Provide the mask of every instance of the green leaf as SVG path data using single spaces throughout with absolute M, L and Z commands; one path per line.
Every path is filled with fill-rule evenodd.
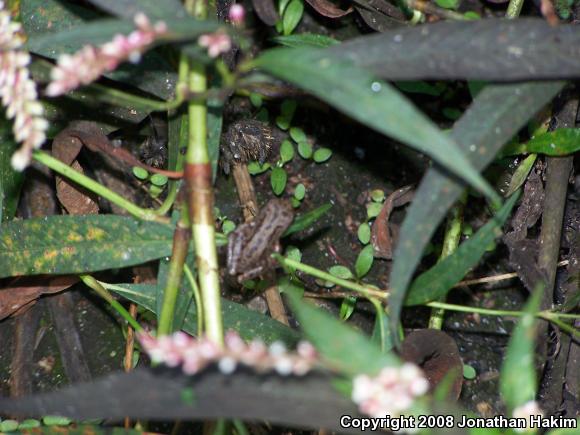
M 282 115 L 281 115 L 277 117 L 276 118 L 276 125 L 282 130 L 286 130 L 289 128 L 291 121 L 289 118 Z
M 339 312 L 339 316 L 341 320 L 346 321 L 350 318 L 356 307 L 357 297 L 353 296 L 350 296 L 343 299 Z
M 362 123 L 388 136 L 395 138 L 428 155 L 450 171 L 459 176 L 490 197 L 496 199 L 497 195 L 484 179 L 473 167 L 451 138 L 440 131 L 438 127 L 414 107 L 410 101 L 386 82 L 377 81 L 370 73 L 353 65 L 347 61 L 340 61 L 327 54 L 325 50 L 306 48 L 278 48 L 265 52 L 253 62 L 254 65 L 276 76 L 299 86 Z
M 164 19 L 169 21 L 174 18 L 184 16 L 187 12 L 178 0 L 163 0 L 163 3 L 156 0 L 88 0 L 94 5 L 105 11 L 122 18 L 131 19 L 139 12 L 143 13 L 150 19 Z
M 259 108 L 262 106 L 263 102 L 262 96 L 260 94 L 252 92 L 249 97 L 250 101 L 254 107 Z
M 393 343 L 390 336 L 389 329 L 389 320 L 387 315 L 384 311 L 380 303 L 375 306 L 376 312 L 375 321 L 372 335 L 371 340 L 374 344 L 380 347 L 383 352 L 391 351 L 393 347 Z
M 355 271 L 357 278 L 361 278 L 365 276 L 370 270 L 372 266 L 374 258 L 373 253 L 374 255 L 373 247 L 371 243 L 363 248 L 359 254 L 355 263 Z
M 272 39 L 279 44 L 290 47 L 316 47 L 323 48 L 338 44 L 341 42 L 325 35 L 308 33 L 302 33 L 304 34 L 299 34 L 283 36 L 277 36 Z
M 248 167 L 248 172 L 252 175 L 257 175 L 266 172 L 269 168 L 270 170 L 271 166 L 270 163 L 265 162 L 264 164 L 260 164 L 259 162 L 253 161 L 248 164 L 247 169 Z
M 68 418 L 60 416 L 44 416 L 42 419 L 43 424 L 46 426 L 54 426 L 56 425 L 61 426 L 65 426 L 70 425 L 72 421 Z
M 283 162 L 286 163 L 290 161 L 291 161 L 294 156 L 294 148 L 292 144 L 289 140 L 285 139 L 282 143 L 280 147 L 280 156 Z
M 474 267 L 485 253 L 490 243 L 501 234 L 501 228 L 509 216 L 514 205 L 519 195 L 514 195 L 508 199 L 499 212 L 474 235 L 464 242 L 450 255 L 446 257 L 414 280 L 406 296 L 405 305 L 419 305 L 442 297 Z
M 328 269 L 328 272 L 332 275 L 339 278 L 345 279 L 349 279 L 353 277 L 353 275 L 351 271 L 346 267 L 341 265 L 334 265 Z
M 312 146 L 309 142 L 305 141 L 303 141 L 298 143 L 298 152 L 301 157 L 305 159 L 309 159 L 311 158 L 313 154 L 313 150 Z
M 293 117 L 295 113 L 297 106 L 297 102 L 294 100 L 288 99 L 286 99 L 282 102 L 281 107 L 281 114 L 291 120 Z
M 19 423 L 18 428 L 18 430 L 24 430 L 36 428 L 40 427 L 41 424 L 39 420 L 33 419 L 26 419 Z
M 144 180 L 148 178 L 149 174 L 146 170 L 140 167 L 134 166 L 136 167 L 132 167 L 132 169 L 133 175 L 137 178 L 141 180 Z
M 0 423 L 0 432 L 12 432 L 18 429 L 18 423 L 16 420 L 12 420 L 8 419 L 10 420 L 5 420 L 1 422 Z
M 14 171 L 11 165 L 11 157 L 18 147 L 12 136 L 11 129 L 12 123 L 3 119 L 0 123 L 0 224 L 5 221 L 11 220 L 15 214 L 20 194 L 20 190 L 24 177 L 24 173 Z
M 313 159 L 316 163 L 322 163 L 328 160 L 332 156 L 332 152 L 333 151 L 328 148 L 319 148 L 314 152 Z
M 332 208 L 332 204 L 325 204 L 317 208 L 295 218 L 293 222 L 283 235 L 283 237 L 288 236 L 292 234 L 302 230 L 308 228 L 312 225 L 318 220 Z
M 171 254 L 172 238 L 172 228 L 168 225 L 152 222 L 139 221 L 133 218 L 113 215 L 92 215 L 90 216 L 52 216 L 10 222 L 0 225 L 0 277 L 26 275 L 83 273 L 114 268 L 120 268 L 143 263 L 166 256 Z
M 307 139 L 306 135 L 302 129 L 298 127 L 291 127 L 289 131 L 290 137 L 297 143 L 307 141 Z
M 287 178 L 287 172 L 282 168 L 276 167 L 273 168 L 270 176 L 271 186 L 273 191 L 276 195 L 280 195 L 284 190 L 286 186 Z
M 470 380 L 475 379 L 477 375 L 476 371 L 472 366 L 465 364 L 463 364 L 463 377 L 468 380 Z
M 372 201 L 380 203 L 384 202 L 385 196 L 385 192 L 381 189 L 373 189 L 375 190 L 371 191 L 371 197 Z
M 222 298 L 221 303 L 225 330 L 231 329 L 237 331 L 246 341 L 260 336 L 267 344 L 279 340 L 289 345 L 296 344 L 300 338 L 300 334 L 290 328 L 271 318 L 241 305 Z M 145 284 L 107 284 L 106 288 L 113 291 L 155 313 L 155 296 L 159 290 L 157 285 Z M 197 313 L 194 301 L 190 305 L 184 320 L 183 329 L 193 335 L 197 335 Z
M 510 339 L 500 374 L 500 390 L 505 403 L 510 412 L 527 402 L 535 399 L 537 391 L 537 377 L 534 362 L 535 328 L 537 321 L 534 315 L 540 308 L 543 286 L 538 285 L 528 301 L 524 309 L 525 313 L 520 319 Z
M 364 335 L 338 320 L 327 313 L 300 299 L 296 294 L 287 293 L 287 297 L 294 312 L 306 336 L 310 340 L 330 366 L 342 373 L 353 376 L 363 373 L 375 376 L 383 367 L 400 365 L 397 357 L 390 353 L 384 353 Z
M 489 85 L 482 90 L 462 117 L 454 126 L 451 135 L 479 171 L 490 163 L 501 146 L 515 135 L 531 117 L 555 96 L 564 85 L 560 82 L 539 82 L 504 85 Z M 411 278 L 433 233 L 452 205 L 459 198 L 466 185 L 439 167 L 433 167 L 428 170 L 415 194 L 415 199 L 407 210 L 407 214 L 400 231 L 399 241 L 396 247 L 390 280 L 391 290 L 389 301 L 391 321 L 391 334 L 397 346 L 399 342 L 398 332 L 400 313 Z
M 370 202 L 372 203 L 368 203 L 366 207 L 367 211 L 367 218 L 370 219 L 374 218 L 378 216 L 384 204 L 375 202 Z
M 225 219 L 222 223 L 222 232 L 226 235 L 233 231 L 236 227 L 236 223 L 228 219 Z
M 167 176 L 160 174 L 153 174 L 150 179 L 151 183 L 155 185 L 156 186 L 164 186 L 167 184 L 168 180 Z
M 283 35 L 290 35 L 296 27 L 302 18 L 304 10 L 304 4 L 302 0 L 291 0 L 284 12 L 282 20 Z
M 371 238 L 371 230 L 370 226 L 367 222 L 363 222 L 358 228 L 357 233 L 358 238 L 361 243 L 365 245 L 369 243 Z
M 300 201 L 302 201 L 303 200 L 305 196 L 306 190 L 305 186 L 301 183 L 297 184 L 299 185 L 296 185 L 294 193 L 294 198 L 295 198 Z
M 436 0 L 436 4 L 441 7 L 445 9 L 457 9 L 461 1 L 457 0 Z
M 507 197 L 514 193 L 517 190 L 524 184 L 536 160 L 537 156 L 536 154 L 531 154 L 524 159 L 518 166 L 511 178 L 508 190 L 505 195 Z
M 508 156 L 513 155 L 534 153 L 552 156 L 565 156 L 577 152 L 580 148 L 580 128 L 560 128 L 556 130 L 539 134 L 526 143 L 521 144 L 517 143 L 511 144 L 505 147 L 502 151 L 501 156 Z
M 433 85 L 423 81 L 398 81 L 394 83 L 396 87 L 403 91 L 407 93 L 416 93 L 428 95 L 433 96 L 438 96 L 442 94 L 448 87 L 444 84 Z

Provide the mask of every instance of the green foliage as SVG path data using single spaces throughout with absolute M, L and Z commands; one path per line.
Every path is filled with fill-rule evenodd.
M 353 277 L 353 275 L 351 271 L 346 267 L 341 265 L 337 265 L 330 267 L 328 270 L 330 274 L 339 278 L 344 279 L 349 279 Z
M 304 46 L 324 48 L 341 43 L 333 38 L 324 35 L 307 33 L 301 33 L 303 34 L 298 34 L 282 36 L 277 36 L 273 38 L 274 41 L 282 45 L 290 47 L 306 47 Z
M 18 148 L 12 136 L 10 129 L 10 123 L 4 120 L 0 122 L 0 224 L 5 221 L 12 219 L 16 211 L 21 185 L 24 179 L 23 174 L 14 171 L 10 163 L 13 152 Z
M 475 370 L 472 366 L 465 364 L 463 366 L 463 377 L 468 380 L 472 380 L 476 378 L 477 374 Z
M 521 144 L 517 143 L 510 144 L 503 149 L 501 155 L 504 156 L 534 153 L 552 156 L 561 156 L 568 155 L 580 150 L 580 129 L 572 128 L 560 128 L 554 131 L 538 134 L 533 137 L 526 143 Z
M 537 323 L 535 316 L 539 309 L 542 297 L 543 286 L 539 285 L 532 294 L 524 309 L 525 313 L 520 319 L 510 339 L 502 367 L 500 381 L 500 391 L 507 406 L 510 411 L 530 401 L 535 399 L 537 391 L 537 378 L 534 361 L 535 327 Z
M 294 156 L 294 148 L 292 144 L 289 140 L 284 140 L 281 145 L 280 152 L 280 156 L 283 163 L 286 163 L 292 160 Z
M 372 266 L 374 258 L 373 253 L 374 255 L 372 244 L 368 244 L 362 249 L 357 258 L 355 264 L 355 271 L 357 278 L 361 278 L 365 276 L 370 270 Z
M 271 185 L 273 192 L 277 195 L 281 195 L 284 190 L 286 186 L 287 180 L 287 174 L 284 168 L 276 167 L 272 169 L 270 177 Z
M 282 18 L 282 27 L 284 35 L 290 35 L 296 27 L 302 18 L 304 10 L 304 5 L 303 0 L 290 0 L 290 1 L 284 11 Z
M 501 228 L 508 217 L 519 195 L 512 195 L 497 214 L 474 235 L 464 242 L 450 255 L 446 257 L 430 269 L 417 277 L 410 287 L 405 300 L 405 305 L 416 305 L 441 298 L 457 283 L 463 278 L 468 271 L 478 263 L 490 244 L 501 232 Z
M 307 337 L 331 366 L 343 373 L 351 375 L 366 373 L 373 375 L 379 372 L 383 367 L 398 365 L 400 361 L 392 354 L 382 352 L 380 348 L 372 343 L 366 336 L 344 324 L 327 313 L 301 300 L 298 294 L 287 293 L 288 299 Z
M 360 242 L 365 245 L 369 243 L 371 238 L 371 229 L 369 224 L 365 222 L 358 226 L 357 235 Z
M 298 152 L 302 158 L 306 159 L 310 159 L 311 158 L 313 154 L 313 150 L 312 146 L 309 142 L 305 141 L 301 141 L 303 142 L 298 142 Z
M 131 266 L 170 255 L 173 236 L 172 226 L 151 222 L 144 222 L 128 217 L 112 215 L 88 215 L 86 216 L 53 216 L 6 223 L 2 225 L 0 233 L 0 277 L 23 275 L 84 273 L 94 271 Z
M 314 152 L 313 159 L 316 163 L 321 163 L 325 162 L 330 159 L 331 155 L 332 157 L 332 152 L 333 151 L 328 148 L 319 148 Z

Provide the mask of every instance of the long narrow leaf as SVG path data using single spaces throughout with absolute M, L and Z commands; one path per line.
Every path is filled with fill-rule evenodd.
M 564 85 L 560 82 L 546 82 L 488 86 L 480 92 L 470 107 L 454 127 L 451 134 L 467 155 L 472 164 L 479 170 L 486 167 L 503 144 L 513 136 L 540 108 L 551 100 Z M 423 251 L 440 222 L 466 186 L 441 168 L 434 167 L 428 170 L 421 183 L 401 228 L 399 241 L 396 248 L 390 280 L 392 291 L 389 301 L 391 320 L 391 333 L 396 343 L 398 343 L 397 329 L 399 324 L 401 310 L 408 286 L 421 257 Z
M 451 138 L 445 134 L 398 91 L 387 83 L 376 80 L 370 73 L 347 62 L 334 59 L 323 50 L 311 48 L 279 48 L 265 52 L 253 63 L 260 68 L 276 76 L 300 86 L 358 121 L 386 135 L 399 140 L 428 155 L 450 171 L 464 179 L 491 198 L 495 196 L 493 190 L 472 166 Z
M 478 263 L 490 244 L 501 232 L 501 227 L 509 216 L 514 205 L 519 195 L 513 195 L 503 206 L 497 214 L 474 235 L 460 245 L 455 252 L 415 279 L 410 288 L 405 301 L 405 305 L 417 305 L 443 297 L 456 284 L 464 277 L 467 272 Z
M 525 18 L 516 20 L 488 19 L 476 21 L 445 21 L 433 24 L 394 29 L 383 33 L 360 37 L 329 49 L 327 54 L 338 59 L 349 60 L 383 78 L 391 80 L 442 79 L 464 79 L 502 81 L 577 78 L 580 74 L 580 33 L 574 25 L 551 26 L 543 19 Z
M 151 19 L 163 19 L 168 20 L 186 16 L 187 12 L 179 0 L 165 0 L 161 1 L 157 0 L 88 0 L 93 4 L 101 9 L 110 13 L 116 16 L 128 19 L 132 19 L 137 13 L 141 12 Z

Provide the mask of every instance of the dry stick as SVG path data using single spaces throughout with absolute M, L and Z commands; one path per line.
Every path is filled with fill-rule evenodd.
M 135 330 L 129 324 L 127 330 L 127 335 L 125 348 L 124 365 L 124 371 L 129 372 L 133 369 L 133 354 L 134 350 Z M 131 303 L 129 307 L 129 313 L 135 320 L 137 316 L 137 306 L 135 303 Z M 129 417 L 125 417 L 124 421 L 124 425 L 125 429 L 129 429 L 131 425 L 131 421 Z
M 238 163 L 233 165 L 232 171 L 236 185 L 244 219 L 246 221 L 252 220 L 257 213 L 258 209 L 256 195 L 253 184 L 245 163 Z M 271 317 L 285 325 L 289 325 L 288 319 L 282 298 L 276 286 L 272 286 L 266 289 L 264 293 Z
M 548 157 L 547 160 L 545 199 L 542 220 L 538 265 L 544 272 L 547 280 L 541 306 L 542 310 L 551 309 L 554 302 L 554 291 L 556 272 L 556 264 L 561 244 L 561 236 L 568 183 L 573 164 L 573 156 L 566 157 Z M 555 379 L 563 379 L 566 368 L 566 364 L 571 342 L 569 335 L 565 334 L 560 339 L 560 346 L 558 354 L 550 363 L 546 365 L 544 381 L 541 390 L 542 404 L 544 409 L 549 413 L 556 412 L 563 400 L 563 388 L 561 383 L 551 381 Z M 578 108 L 578 98 L 568 98 L 560 109 L 554 115 L 556 122 L 555 129 L 574 127 Z M 547 340 L 543 338 L 548 335 L 548 323 L 542 323 L 538 330 L 538 350 L 541 358 L 540 362 L 543 366 L 547 360 Z M 565 93 L 562 98 L 567 98 Z

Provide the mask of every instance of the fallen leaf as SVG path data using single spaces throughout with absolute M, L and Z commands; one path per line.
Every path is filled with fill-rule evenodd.
M 353 11 L 352 5 L 345 10 L 341 9 L 331 2 L 327 0 L 306 0 L 318 13 L 326 17 L 331 18 L 339 18 L 349 14 Z

